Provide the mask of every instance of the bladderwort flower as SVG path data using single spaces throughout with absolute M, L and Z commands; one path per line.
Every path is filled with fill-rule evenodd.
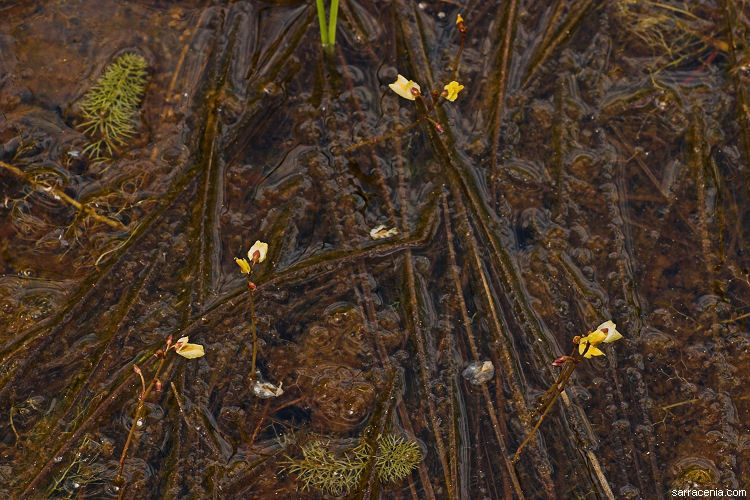
M 248 251 L 248 257 L 252 262 L 257 263 L 263 262 L 265 260 L 268 249 L 268 244 L 257 240 Z
M 558 397 L 564 390 L 572 374 L 582 357 L 589 358 L 605 354 L 597 347 L 602 343 L 608 343 L 616 341 L 624 337 L 617 330 L 614 321 L 608 320 L 597 327 L 595 331 L 590 331 L 585 337 L 577 336 L 573 338 L 573 343 L 578 345 L 578 353 L 573 349 L 570 355 L 557 357 L 551 365 L 562 368 L 561 372 L 555 381 L 541 398 L 539 405 L 531 416 L 540 415 L 538 421 L 518 448 L 511 461 L 515 463 L 518 459 L 521 452 L 537 431 Z
M 234 259 L 240 268 L 242 274 L 249 274 L 252 270 L 252 265 L 264 261 L 266 257 L 268 249 L 268 244 L 260 241 L 259 239 L 255 242 L 248 252 L 248 259 L 240 258 L 236 258 Z
M 411 80 L 407 80 L 402 74 L 398 74 L 396 82 L 388 85 L 395 93 L 404 98 L 410 100 L 414 101 L 421 91 L 420 85 Z
M 193 344 L 188 342 L 189 338 L 186 336 L 179 339 L 174 345 L 175 352 L 181 356 L 190 359 L 201 357 L 205 355 L 204 348 L 201 344 Z
M 255 265 L 265 260 L 268 250 L 268 244 L 257 239 L 248 251 L 248 259 L 234 258 L 240 269 L 242 274 L 246 275 L 248 287 L 251 290 L 248 296 L 249 300 L 251 330 L 253 342 L 251 372 L 251 378 L 255 380 L 256 369 L 255 369 L 258 345 L 255 318 L 255 313 L 254 292 L 258 289 L 251 279 L 251 275 Z M 283 393 L 279 386 L 279 394 Z
M 586 358 L 590 358 L 593 356 L 605 355 L 597 346 L 602 343 L 611 343 L 624 337 L 617 331 L 615 324 L 610 319 L 597 327 L 595 331 L 591 332 L 586 336 L 579 339 L 579 353 Z
M 251 270 L 251 268 L 250 264 L 246 259 L 242 259 L 235 257 L 234 259 L 241 269 L 241 273 L 244 274 L 249 274 Z
M 457 97 L 459 92 L 464 89 L 464 86 L 460 84 L 456 81 L 451 81 L 450 83 L 444 86 L 444 91 L 442 94 L 444 98 L 451 102 L 455 101 Z

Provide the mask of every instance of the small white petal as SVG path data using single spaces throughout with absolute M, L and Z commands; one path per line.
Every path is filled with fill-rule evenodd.
M 265 260 L 268 249 L 268 244 L 257 240 L 253 245 L 248 252 L 248 256 L 251 262 L 253 260 L 253 256 L 256 251 L 259 253 L 259 257 L 258 262 L 262 262 Z
M 606 334 L 606 338 L 602 342 L 608 343 L 613 342 L 624 337 L 618 332 L 616 328 L 616 324 L 610 320 L 608 320 L 597 327 L 597 329 L 602 331 Z

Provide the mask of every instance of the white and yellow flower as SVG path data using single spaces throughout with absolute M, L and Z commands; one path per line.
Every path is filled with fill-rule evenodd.
M 265 260 L 268 249 L 268 244 L 257 240 L 253 245 L 248 252 L 248 257 L 251 262 L 259 263 Z
M 180 355 L 188 359 L 192 359 L 204 356 L 205 354 L 203 345 L 197 344 L 192 344 L 188 342 L 189 338 L 186 336 L 179 339 L 174 345 L 175 352 Z
M 597 329 L 579 340 L 579 353 L 586 358 L 590 358 L 593 356 L 605 355 L 597 346 L 602 343 L 611 343 L 624 337 L 616 330 L 616 324 L 610 320 L 608 320 L 597 327 Z
M 410 100 L 415 100 L 417 95 L 421 90 L 420 86 L 412 80 L 408 80 L 400 74 L 398 74 L 396 82 L 389 84 L 389 86 L 395 93 L 404 98 Z M 416 95 L 414 92 L 416 89 Z

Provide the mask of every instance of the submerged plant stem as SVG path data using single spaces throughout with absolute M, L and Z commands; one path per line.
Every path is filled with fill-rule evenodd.
M 94 210 L 88 206 L 82 204 L 68 195 L 63 191 L 53 186 L 46 185 L 38 182 L 18 168 L 4 162 L 0 162 L 0 166 L 13 173 L 25 181 L 31 184 L 36 188 L 51 194 L 55 197 L 62 200 L 75 208 L 86 216 L 89 216 L 98 221 L 104 223 L 117 230 L 122 230 L 127 228 L 122 223 L 118 221 L 99 214 Z
M 142 414 L 146 399 L 154 387 L 166 360 L 166 353 L 164 353 L 161 358 L 153 377 L 148 386 L 141 392 L 131 428 L 129 433 L 120 458 L 116 477 L 117 481 L 122 479 L 122 472 L 127 453 L 132 440 L 137 423 Z M 125 484 L 121 488 L 119 498 L 122 498 L 125 490 Z
M 251 371 L 251 380 L 255 380 L 256 376 L 255 365 L 256 367 L 257 347 L 257 336 L 255 315 L 254 292 L 255 291 L 251 290 L 250 295 L 250 307 L 251 323 L 251 327 L 253 342 L 252 354 Z
M 439 127 L 437 123 L 429 117 L 429 115 L 437 105 L 436 99 L 431 106 L 427 108 L 426 112 L 410 124 L 404 127 L 397 129 L 386 135 L 359 142 L 344 149 L 345 152 L 350 152 L 359 148 L 365 146 L 388 140 L 405 133 L 412 129 L 426 119 L 431 122 L 434 126 Z
M 563 391 L 578 363 L 592 344 L 587 344 L 583 352 L 579 354 L 577 345 L 565 363 L 563 369 L 554 384 L 550 387 L 542 398 L 541 405 L 536 409 L 532 415 L 536 415 L 543 410 L 537 422 L 526 438 L 519 447 L 511 460 L 514 464 L 517 461 L 521 452 L 535 434 L 556 400 Z

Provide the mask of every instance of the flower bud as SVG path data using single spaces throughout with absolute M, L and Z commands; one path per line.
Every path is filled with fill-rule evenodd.
M 552 366 L 559 367 L 563 366 L 564 363 L 568 361 L 569 357 L 570 356 L 561 356 L 557 358 L 556 358 L 552 364 Z

